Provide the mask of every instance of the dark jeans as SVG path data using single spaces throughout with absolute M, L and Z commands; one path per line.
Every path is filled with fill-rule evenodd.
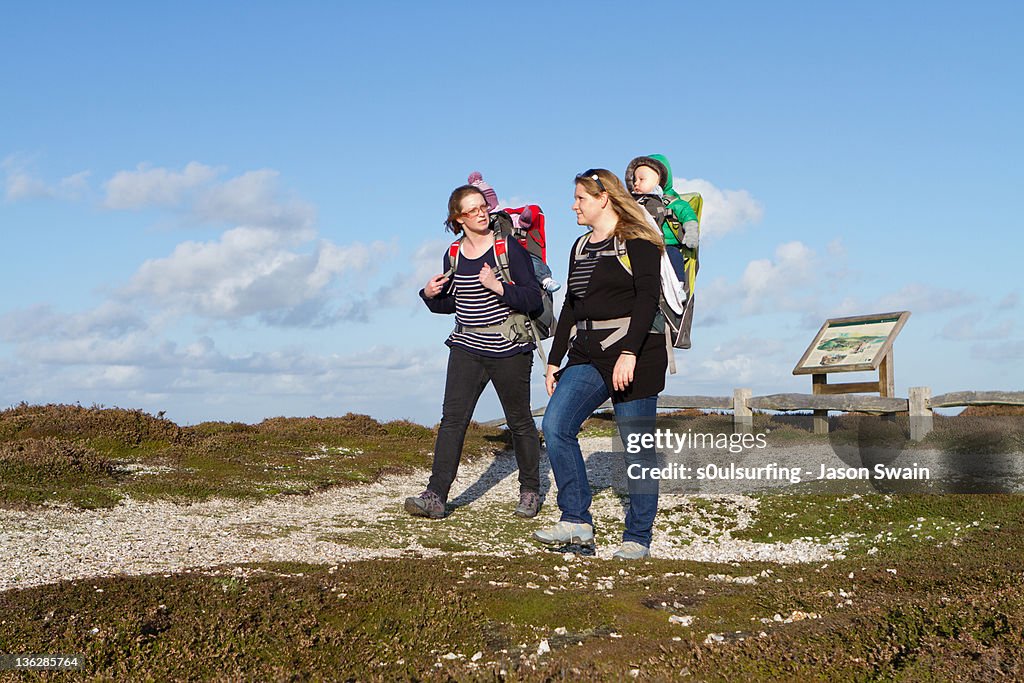
M 687 282 L 685 270 L 685 260 L 683 254 L 678 246 L 666 246 L 666 252 L 668 256 L 676 275 L 680 282 L 685 283 Z
M 549 459 L 558 490 L 557 499 L 562 521 L 593 524 L 590 508 L 592 496 L 585 464 L 578 440 L 578 434 L 583 422 L 609 397 L 608 389 L 600 373 L 592 364 L 568 366 L 562 373 L 546 409 L 542 425 Z M 658 504 L 658 480 L 639 480 L 626 476 L 630 503 L 625 519 L 625 528 L 622 539 L 650 547 L 653 526 Z M 631 435 L 654 433 L 657 407 L 657 395 L 613 404 L 616 424 L 623 444 L 629 443 Z M 657 452 L 652 448 L 639 448 L 637 453 L 623 452 L 626 466 L 635 465 L 648 468 L 657 467 Z
M 449 355 L 442 418 L 435 444 L 433 466 L 428 488 L 446 501 L 460 462 L 466 431 L 481 393 L 489 382 L 493 383 L 503 409 L 508 427 L 513 435 L 513 445 L 519 469 L 519 481 L 522 490 L 539 492 L 539 436 L 530 409 L 530 383 L 533 353 L 529 352 L 501 358 L 486 357 L 471 353 L 457 347 L 451 347 Z

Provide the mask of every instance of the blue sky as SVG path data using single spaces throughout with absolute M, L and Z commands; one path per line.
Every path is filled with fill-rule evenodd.
M 704 192 L 705 208 L 694 349 L 679 353 L 680 373 L 669 378 L 666 393 L 724 395 L 741 385 L 760 393 L 809 390 L 810 382 L 790 372 L 825 317 L 907 309 L 913 313 L 895 348 L 896 388 L 1022 390 L 1024 372 L 1018 202 L 1024 183 L 1020 33 L 1024 12 L 1017 3 L 738 3 L 228 3 L 3 3 L 0 29 L 0 226 L 4 248 L 0 310 L 0 405 L 57 402 L 162 410 L 179 423 L 357 412 L 434 424 L 439 418 L 450 317 L 431 315 L 415 293 L 440 266 L 447 195 L 477 169 L 506 203 L 539 203 L 547 214 L 552 268 L 564 280 L 569 246 L 579 230 L 570 208 L 575 173 L 595 165 L 621 173 L 634 155 L 661 152 L 672 161 L 679 189 Z M 476 411 L 479 420 L 501 414 L 490 389 Z M 541 372 L 534 368 L 534 405 L 544 403 Z

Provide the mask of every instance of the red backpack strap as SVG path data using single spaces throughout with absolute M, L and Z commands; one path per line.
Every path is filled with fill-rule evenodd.
M 529 205 L 533 214 L 533 220 L 530 231 L 532 238 L 540 247 L 542 251 L 542 260 L 546 261 L 546 234 L 545 217 L 543 211 L 539 205 Z
M 510 284 L 515 284 L 511 277 L 510 266 L 507 251 L 507 244 L 505 238 L 496 237 L 494 243 L 495 260 L 499 271 L 502 275 L 503 280 Z
M 449 262 L 450 266 L 448 270 L 444 275 L 447 277 L 453 276 L 456 269 L 461 242 L 461 238 L 456 240 L 449 246 L 448 253 Z

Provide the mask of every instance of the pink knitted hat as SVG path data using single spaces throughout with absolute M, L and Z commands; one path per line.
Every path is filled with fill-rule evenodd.
M 468 177 L 468 183 L 479 189 L 483 194 L 490 210 L 493 211 L 498 207 L 498 199 L 496 193 L 490 185 L 483 181 L 482 174 L 478 171 L 472 171 Z

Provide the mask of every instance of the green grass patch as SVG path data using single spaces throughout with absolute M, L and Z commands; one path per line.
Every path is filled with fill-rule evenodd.
M 967 534 L 958 546 L 921 544 L 900 556 L 858 558 L 815 566 L 715 565 L 658 560 L 636 563 L 566 559 L 552 552 L 513 558 L 450 557 L 366 561 L 331 567 L 295 563 L 254 565 L 170 576 L 122 577 L 72 582 L 0 593 L 0 645 L 5 651 L 83 653 L 88 680 L 184 680 L 407 679 L 620 680 L 639 670 L 640 678 L 715 680 L 963 680 L 1011 678 L 1024 666 L 1024 571 L 1020 566 L 1022 521 L 1019 505 L 995 496 L 981 504 L 987 513 L 1006 522 Z M 714 575 L 757 576 L 756 586 L 712 579 Z M 669 620 L 673 616 L 693 617 L 687 626 Z M 542 640 L 551 651 L 537 656 Z
M 213 422 L 182 428 L 163 418 L 117 408 L 23 405 L 0 412 L 0 506 L 19 507 L 61 502 L 85 508 L 112 506 L 126 496 L 142 500 L 168 500 L 186 503 L 221 497 L 257 499 L 278 495 L 307 494 L 332 487 L 371 482 L 385 474 L 429 467 L 434 430 L 403 420 L 380 423 L 365 415 L 350 414 L 334 418 L 272 418 L 255 425 Z M 473 424 L 466 437 L 465 459 L 510 447 L 507 432 Z
M 835 537 L 848 535 L 852 554 L 860 557 L 870 551 L 888 555 L 904 547 L 916 547 L 920 544 L 938 545 L 953 541 L 975 531 L 1013 522 L 1024 517 L 1024 497 L 1011 495 L 993 496 L 967 495 L 900 495 L 870 494 L 839 497 L 823 494 L 763 494 L 754 497 L 759 501 L 758 513 L 752 525 L 733 533 L 733 537 L 762 542 L 786 542 L 801 538 L 824 542 Z

